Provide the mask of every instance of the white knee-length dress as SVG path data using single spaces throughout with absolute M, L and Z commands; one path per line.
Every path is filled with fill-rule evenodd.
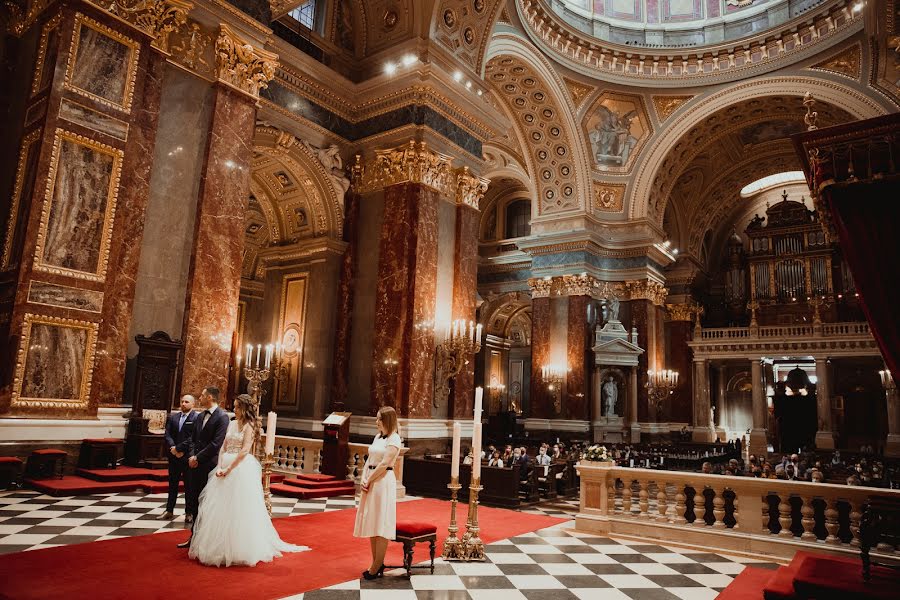
M 382 537 L 393 540 L 396 536 L 396 477 L 392 469 L 373 484 L 368 492 L 362 492 L 360 499 L 353 533 L 354 537 Z M 368 467 L 380 464 L 383 459 L 388 446 L 402 447 L 402 442 L 399 434 L 395 432 L 385 438 L 378 434 L 368 448 L 368 456 L 361 479 L 361 485 L 367 484 L 369 475 L 375 471 Z

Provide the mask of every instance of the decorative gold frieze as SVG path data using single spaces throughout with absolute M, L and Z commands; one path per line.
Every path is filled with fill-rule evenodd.
M 563 77 L 563 81 L 567 89 L 568 90 L 574 106 L 577 108 L 581 102 L 590 92 L 594 91 L 595 87 L 578 82 L 565 77 Z
M 668 321 L 683 321 L 692 322 L 694 319 L 693 315 L 702 308 L 697 304 L 690 302 L 689 303 L 679 304 L 667 304 L 665 305 L 668 312 Z
M 28 30 L 38 19 L 47 8 L 57 0 L 34 0 L 30 5 L 27 11 L 22 11 L 21 7 L 16 3 L 12 1 L 8 1 L 4 2 L 5 8 L 11 15 L 8 26 L 9 30 L 16 36 L 20 36 Z
M 215 47 L 216 51 L 216 75 L 218 80 L 253 97 L 258 99 L 260 89 L 268 88 L 268 82 L 274 78 L 278 55 L 262 49 L 256 48 L 242 39 L 226 24 L 222 24 Z
M 211 63 L 212 57 L 207 55 L 212 53 L 213 38 L 198 22 L 190 21 L 189 25 L 176 33 L 177 41 L 173 42 L 170 49 L 171 55 L 176 62 L 191 70 L 204 75 L 212 75 L 213 69 Z
M 457 203 L 466 205 L 478 210 L 480 201 L 488 187 L 490 180 L 479 177 L 471 174 L 468 167 L 464 166 L 457 174 L 457 193 L 456 197 Z
M 91 0 L 94 4 L 131 24 L 153 38 L 151 45 L 164 52 L 169 53 L 169 35 L 183 26 L 186 22 L 188 13 L 193 7 L 193 3 L 183 0 Z
M 667 288 L 662 284 L 658 282 L 650 280 L 640 280 L 636 281 L 629 281 L 624 284 L 630 300 L 638 300 L 643 299 L 652 301 L 654 305 L 663 306 L 668 293 Z
M 43 26 L 36 59 L 32 85 L 32 96 L 43 90 L 49 83 L 52 79 L 52 73 L 54 65 L 46 65 L 47 55 L 51 35 L 59 35 L 59 31 L 54 31 L 62 20 L 62 13 L 58 13 L 49 20 Z M 50 77 L 45 76 L 45 69 L 49 68 Z
M 626 188 L 626 184 L 612 184 L 595 181 L 593 184 L 594 188 L 594 209 L 601 212 L 621 212 L 624 207 L 624 197 Z
M 26 313 L 24 317 L 22 335 L 17 355 L 11 400 L 11 406 L 40 411 L 83 409 L 88 406 L 98 331 L 98 323 Z
M 532 298 L 545 298 L 550 297 L 553 286 L 553 279 L 549 277 L 544 278 L 532 278 L 527 281 L 531 291 Z
M 852 46 L 843 50 L 836 54 L 812 66 L 811 69 L 820 70 L 846 76 L 856 80 L 860 79 L 861 53 L 861 45 L 857 43 Z
M 598 283 L 596 279 L 586 273 L 575 275 L 564 275 L 561 279 L 562 290 L 567 296 L 582 295 L 591 295 Z
M 682 96 L 652 96 L 652 102 L 659 121 L 661 122 L 667 119 L 682 106 L 695 96 L 686 95 Z
M 429 150 L 425 142 L 417 142 L 412 140 L 407 144 L 398 148 L 376 151 L 374 160 L 365 165 L 360 155 L 356 155 L 356 161 L 351 170 L 352 186 L 357 193 L 365 193 L 402 183 L 418 183 L 429 187 L 450 198 L 456 198 L 456 180 L 453 176 L 450 156 Z

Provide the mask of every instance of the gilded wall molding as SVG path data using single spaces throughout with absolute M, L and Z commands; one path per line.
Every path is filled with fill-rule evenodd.
M 539 298 L 549 298 L 551 295 L 554 283 L 552 277 L 547 277 L 543 278 L 529 278 L 528 283 L 531 293 L 532 299 Z
M 166 53 L 169 52 L 169 35 L 186 24 L 187 14 L 194 6 L 191 2 L 184 0 L 88 0 L 93 4 L 129 23 L 152 38 L 151 45 Z
M 564 275 L 561 279 L 561 285 L 562 291 L 566 296 L 583 295 L 591 295 L 593 291 L 598 285 L 599 282 L 593 277 L 585 273 L 574 275 Z
M 40 139 L 42 129 L 36 129 L 25 136 L 22 141 L 19 154 L 15 179 L 14 188 L 3 248 L 1 267 L 6 270 L 16 266 L 12 259 L 12 246 L 18 219 L 19 208 L 23 199 L 21 198 L 24 187 L 29 154 L 32 145 Z
M 220 32 L 215 44 L 216 58 L 216 76 L 219 81 L 258 100 L 260 89 L 268 87 L 268 82 L 274 78 L 278 56 L 268 51 L 254 47 L 239 36 L 231 27 L 223 23 L 220 27 Z
M 13 16 L 8 25 L 10 31 L 16 36 L 20 36 L 28 30 L 56 0 L 33 0 L 30 5 L 27 11 L 23 11 L 19 5 L 11 1 L 7 1 L 4 3 L 7 9 Z
M 693 302 L 681 304 L 665 304 L 667 311 L 668 321 L 684 321 L 691 322 L 694 320 L 694 316 L 701 307 Z

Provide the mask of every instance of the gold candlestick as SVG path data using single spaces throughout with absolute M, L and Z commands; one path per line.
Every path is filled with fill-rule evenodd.
M 276 461 L 275 460 L 273 454 L 266 454 L 265 458 L 263 461 L 263 485 L 265 505 L 269 515 L 271 518 L 272 512 L 272 508 L 270 486 L 270 480 L 272 472 L 272 468 Z
M 463 548 L 464 560 L 468 561 L 473 560 L 484 560 L 484 545 L 480 537 L 480 531 L 477 512 L 478 504 L 478 494 L 483 488 L 480 484 L 480 478 L 473 478 L 470 486 L 469 505 L 469 516 L 467 524 L 467 530 L 463 538 Z
M 461 542 L 457 536 L 459 529 L 456 518 L 456 514 L 458 491 L 462 487 L 459 483 L 458 477 L 453 477 L 448 487 L 451 491 L 451 519 L 448 528 L 448 536 L 444 543 L 442 557 L 444 560 L 460 558 Z

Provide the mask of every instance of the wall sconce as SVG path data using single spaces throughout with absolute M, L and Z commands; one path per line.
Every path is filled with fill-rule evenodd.
M 542 381 L 546 384 L 548 391 L 553 399 L 553 403 L 554 409 L 557 414 L 561 413 L 561 399 L 562 395 L 561 391 L 562 383 L 566 375 L 571 369 L 565 367 L 561 367 L 550 365 L 543 365 L 541 372 Z
M 648 370 L 648 380 L 646 386 L 648 392 L 648 396 L 654 403 L 658 422 L 662 419 L 664 400 L 673 393 L 678 381 L 679 375 L 678 371 L 668 370 Z
M 503 384 L 497 383 L 494 380 L 488 387 L 488 392 L 490 404 L 489 405 L 489 414 L 497 414 L 501 412 L 503 396 L 507 387 Z
M 445 401 L 449 398 L 450 380 L 455 378 L 469 361 L 470 356 L 478 353 L 481 348 L 482 325 L 460 319 L 456 319 L 447 329 L 445 342 L 436 346 L 435 351 L 435 366 L 433 406 L 438 408 L 440 399 Z

